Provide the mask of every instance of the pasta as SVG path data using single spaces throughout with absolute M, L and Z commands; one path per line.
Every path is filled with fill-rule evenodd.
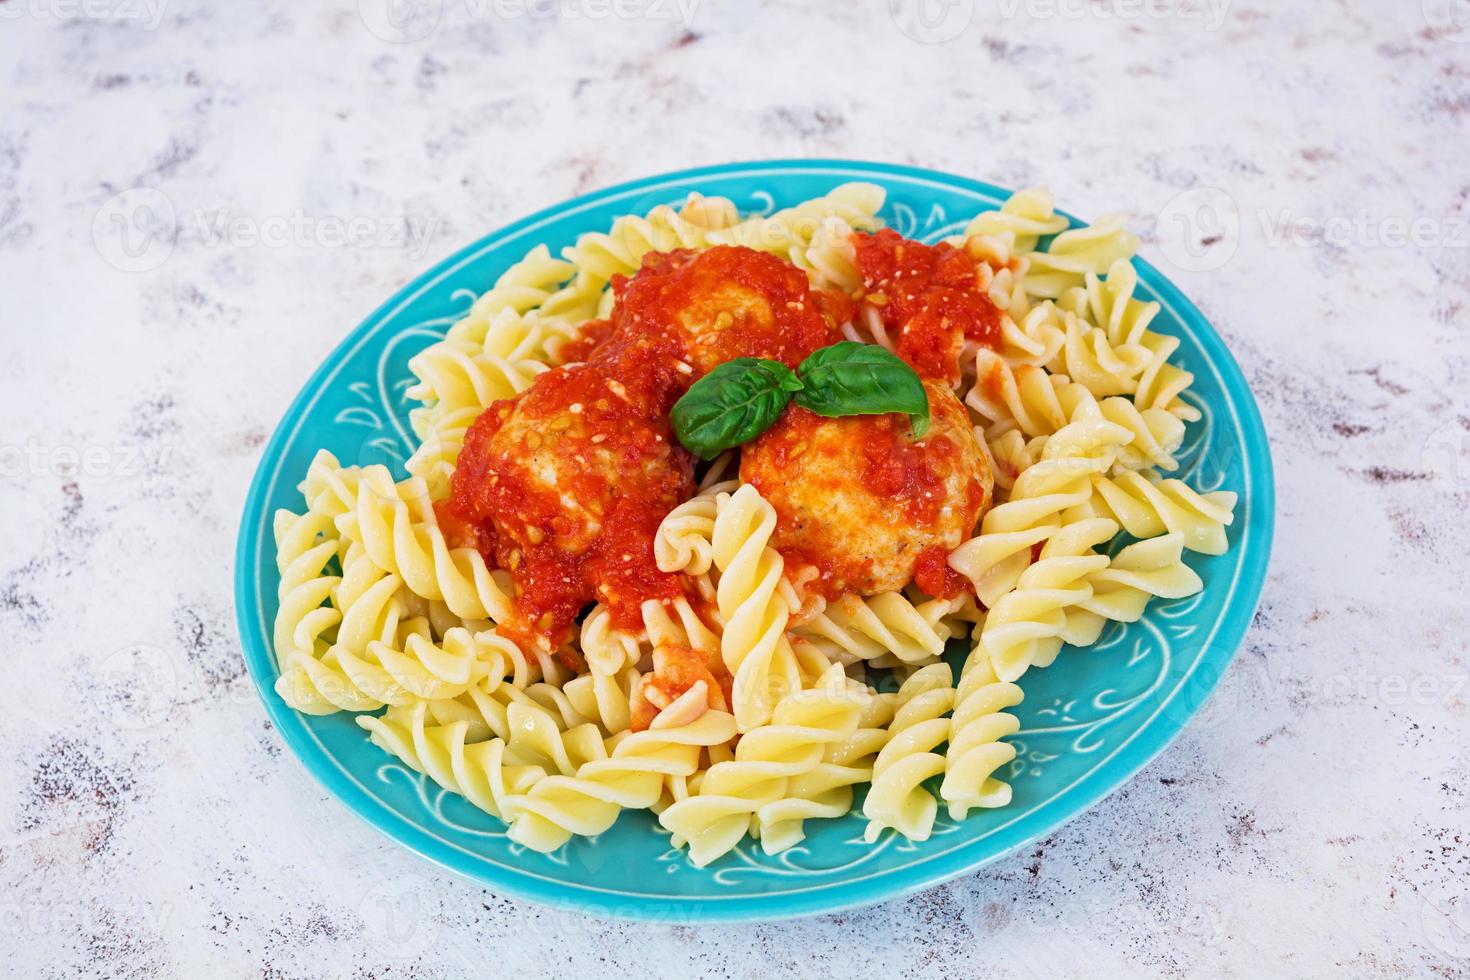
M 786 632 L 791 609 L 778 588 L 785 568 L 781 555 L 767 545 L 776 524 L 775 510 L 748 484 L 732 495 L 721 495 L 712 532 L 712 560 L 721 573 L 717 593 L 719 613 L 725 623 L 720 652 L 732 679 L 738 730 L 748 731 L 767 722 L 781 693 L 800 690 L 801 680 L 796 656 Z
M 1094 474 L 1091 481 L 1095 492 L 1083 505 L 1087 511 L 1116 520 L 1132 537 L 1147 538 L 1170 532 L 1180 533 L 1185 548 L 1207 554 L 1223 554 L 1229 548 L 1225 528 L 1232 522 L 1236 495 L 1230 491 L 1216 491 L 1200 495 L 1181 480 L 1149 478 L 1139 472 L 1124 472 L 1112 478 Z
M 1015 748 L 999 740 L 1020 730 L 1019 720 L 1004 710 L 1022 703 L 1023 694 L 1018 686 L 998 680 L 989 660 L 982 656 L 973 656 L 967 659 L 956 693 L 940 795 L 947 803 L 949 815 L 956 820 L 963 819 L 971 808 L 989 808 L 1005 806 L 1011 801 L 1011 788 L 994 774 L 1015 759 Z
M 932 662 L 942 654 L 952 632 L 944 620 L 956 607 L 955 600 L 931 599 L 916 605 L 901 593 L 888 592 L 869 597 L 845 596 L 825 606 L 825 610 L 795 630 L 796 634 L 812 642 L 828 657 L 848 662 L 889 656 L 905 663 Z
M 429 600 L 442 600 L 455 615 L 470 619 L 502 620 L 507 616 L 512 590 L 503 571 L 490 571 L 480 553 L 470 548 L 451 549 L 440 529 L 424 482 L 415 477 L 396 485 L 384 466 L 371 466 L 361 472 L 353 508 L 336 519 L 342 537 L 362 544 L 368 556 L 379 568 L 399 575 L 414 594 Z
M 1093 490 L 1092 476 L 1106 471 L 1114 462 L 1118 450 L 1133 438 L 1125 428 L 1100 417 L 1087 416 L 1072 422 L 1046 441 L 1038 460 L 1020 473 L 1011 489 L 1009 500 L 993 508 L 982 520 L 979 534 L 957 547 L 948 560 L 951 566 L 969 579 L 978 599 L 990 609 L 1015 587 L 1031 560 L 1032 551 L 1061 527 L 1063 513 L 1089 504 Z
M 318 655 L 322 635 L 341 621 L 341 611 L 326 602 L 339 586 L 342 578 L 329 574 L 328 566 L 337 556 L 339 545 L 333 521 L 329 515 L 309 509 L 300 515 L 283 510 L 275 514 L 274 527 L 280 583 L 278 591 L 279 609 L 274 626 L 273 645 L 283 672 L 286 657 L 299 651 L 309 656 Z
M 849 688 L 839 665 L 831 669 L 813 689 L 792 691 L 777 704 L 769 724 L 746 731 L 739 740 L 733 759 L 713 765 L 700 782 L 696 793 L 671 805 L 660 815 L 660 823 L 673 834 L 677 843 L 688 844 L 691 862 L 702 867 L 734 847 L 749 831 L 753 814 L 784 797 L 790 779 L 811 772 L 821 761 L 829 746 L 854 734 L 862 716 L 862 699 Z
M 889 726 L 889 737 L 873 764 L 872 784 L 862 811 L 869 821 L 864 839 L 875 841 L 884 828 L 893 828 L 907 838 L 922 841 L 929 836 L 937 811 L 937 801 L 921 783 L 945 771 L 945 757 L 934 750 L 950 739 L 952 720 L 946 716 L 955 703 L 955 691 L 951 685 L 951 671 L 946 665 L 936 664 L 918 671 L 908 679 L 898 693 L 901 704 Z
M 811 769 L 789 779 L 782 797 L 764 805 L 756 813 L 757 831 L 763 850 L 770 854 L 778 853 L 800 842 L 805 836 L 804 821 L 812 819 L 833 819 L 846 815 L 852 808 L 854 786 L 871 781 L 874 760 L 889 736 L 887 726 L 894 714 L 897 697 L 870 694 L 864 698 L 857 729 L 844 740 L 827 745 L 822 761 Z
M 622 809 L 648 809 L 659 800 L 666 778 L 689 776 L 696 771 L 701 749 L 729 742 L 735 735 L 735 721 L 728 713 L 704 710 L 705 691 L 697 685 L 661 713 L 649 729 L 621 738 L 609 754 L 585 761 L 572 776 L 555 775 L 539 781 L 524 795 L 507 799 L 511 839 L 539 851 L 555 850 L 572 835 L 594 836 L 609 828 Z M 686 722 L 687 713 L 696 716 Z
M 409 422 L 419 441 L 402 474 L 317 453 L 299 486 L 304 506 L 274 515 L 279 607 L 273 630 L 280 697 L 304 714 L 351 712 L 374 746 L 503 823 L 508 840 L 539 853 L 606 832 L 625 810 L 647 810 L 696 867 L 718 861 L 752 837 L 768 855 L 797 846 L 818 822 L 860 816 L 865 840 L 929 838 L 942 811 L 954 822 L 1011 803 L 1025 674 L 1144 615 L 1151 601 L 1181 599 L 1205 587 L 1189 556 L 1225 553 L 1238 497 L 1229 490 L 1198 491 L 1180 478 L 1186 427 L 1201 417 L 1192 381 L 1130 261 L 1138 242 L 1118 216 L 1072 228 L 1044 189 L 1021 191 L 934 246 L 883 229 L 884 190 L 854 182 L 770 214 L 742 215 L 729 199 L 695 196 L 620 219 L 555 254 L 543 244 L 509 266 L 445 333 L 410 359 Z M 766 367 L 708 396 L 750 361 Z

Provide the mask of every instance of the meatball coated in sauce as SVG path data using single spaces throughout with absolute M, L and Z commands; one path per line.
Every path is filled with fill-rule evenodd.
M 976 440 L 964 408 L 947 385 L 926 380 L 932 424 L 923 439 L 914 440 L 909 417 L 897 414 L 825 418 L 793 405 L 773 427 L 743 450 L 740 478 L 754 485 L 776 510 L 779 522 L 771 545 L 792 561 L 814 566 L 820 575 L 815 587 L 830 599 L 849 591 L 869 595 L 901 589 L 921 571 L 920 587 L 933 594 L 952 594 L 954 584 L 944 574 L 941 557 L 968 536 L 991 501 L 992 478 L 986 455 Z
M 779 258 L 741 246 L 717 246 L 701 253 L 678 251 L 647 256 L 642 269 L 634 278 L 615 282 L 617 302 L 612 319 L 610 344 L 626 339 L 659 347 L 684 361 L 692 370 L 686 386 L 721 363 L 741 357 L 760 357 L 781 361 L 793 368 L 810 353 L 841 338 L 836 328 L 851 315 L 845 296 L 811 291 L 806 273 Z
M 495 403 L 469 429 L 454 477 L 446 524 L 461 523 L 493 566 L 510 570 L 517 585 L 514 618 L 501 629 L 524 645 L 556 646 L 583 606 L 602 600 L 621 623 L 639 624 L 638 606 L 643 599 L 673 597 L 681 592 L 676 578 L 657 572 L 651 543 L 662 516 L 693 493 L 690 457 L 674 442 L 666 414 L 649 408 L 658 401 L 645 376 L 635 370 L 608 370 L 601 364 L 584 364 L 546 372 L 519 398 Z

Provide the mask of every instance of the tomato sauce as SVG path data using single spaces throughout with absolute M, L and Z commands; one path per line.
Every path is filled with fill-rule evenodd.
M 612 322 L 606 319 L 588 321 L 580 328 L 578 336 L 564 345 L 558 353 L 564 363 L 577 363 L 587 361 L 593 352 L 608 339 L 612 331 Z
M 960 379 L 959 357 L 966 340 L 995 348 L 1000 340 L 1001 312 L 978 286 L 976 263 L 964 250 L 947 244 L 929 245 L 906 239 L 887 228 L 873 234 L 854 233 L 857 267 L 863 281 L 863 299 L 876 309 L 886 328 L 899 337 L 896 353 L 910 364 L 920 376 L 957 384 Z
M 939 544 L 925 549 L 920 553 L 916 567 L 914 581 L 926 594 L 938 598 L 952 598 L 966 592 L 973 592 L 973 584 L 969 579 L 955 571 L 948 563 L 949 550 Z

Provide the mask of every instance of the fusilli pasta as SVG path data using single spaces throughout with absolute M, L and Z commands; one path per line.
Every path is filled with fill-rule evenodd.
M 909 365 L 930 399 L 954 401 L 948 448 L 976 459 L 958 492 L 912 459 L 895 466 L 876 449 L 808 478 L 817 507 L 797 515 L 776 489 L 803 479 L 784 465 L 815 445 L 795 438 L 766 483 L 751 451 L 715 444 L 713 463 L 669 462 L 668 403 L 645 433 L 677 479 L 634 543 L 598 554 L 602 525 L 626 521 L 613 494 L 591 507 L 579 479 L 600 468 L 620 478 L 618 434 L 588 434 L 569 465 L 537 468 L 552 503 L 514 527 L 459 514 L 457 464 L 472 424 L 498 400 L 523 406 L 549 385 L 599 367 L 600 346 L 572 371 L 564 367 L 589 321 L 621 331 L 615 278 L 637 276 L 650 253 L 733 245 L 770 268 L 773 254 L 804 273 L 822 309 L 814 328 L 911 357 L 917 318 L 928 294 L 876 285 L 872 247 L 894 247 L 893 264 L 928 247 L 878 232 L 885 194 L 876 184 L 852 183 L 771 214 L 742 216 L 729 199 L 694 195 L 581 236 L 558 256 L 540 244 L 507 269 L 442 336 L 410 359 L 409 423 L 419 440 L 399 481 L 383 465 L 345 466 L 322 450 L 299 484 L 305 508 L 274 514 L 279 607 L 272 632 L 281 698 L 304 714 L 350 711 L 375 745 L 507 825 L 508 839 L 542 853 L 609 830 L 624 809 L 649 810 L 696 866 L 710 864 L 751 836 L 771 855 L 805 840 L 809 821 L 847 817 L 859 798 L 868 842 L 890 829 L 918 842 L 931 836 L 941 800 L 952 820 L 1011 802 L 1023 674 L 1144 615 L 1150 599 L 1183 599 L 1204 587 L 1184 553 L 1224 554 L 1238 497 L 1228 490 L 1195 491 L 1182 480 L 1186 424 L 1201 418 L 1176 337 L 1153 329 L 1161 314 L 1129 261 L 1139 242 L 1117 215 L 1073 229 L 1044 189 L 1021 191 L 927 254 L 950 264 L 942 284 L 994 321 L 942 335 L 950 374 Z M 849 568 L 911 560 L 889 581 L 838 574 L 824 539 L 809 535 L 811 520 L 871 528 L 910 485 L 937 499 L 942 514 L 962 513 L 959 546 L 863 547 Z M 567 548 L 566 576 L 608 561 L 653 563 L 630 596 L 600 579 L 532 644 L 516 616 L 536 586 L 515 570 L 547 539 Z M 720 332 L 758 328 L 774 306 L 742 278 L 740 290 L 712 289 L 689 318 L 704 344 Z M 694 382 L 672 333 L 647 346 L 673 358 L 670 404 Z M 622 375 L 595 376 L 642 423 Z M 848 509 L 847 482 L 883 498 L 874 510 Z M 914 413 L 889 455 L 923 443 Z M 969 649 L 956 682 L 944 654 L 967 635 Z M 918 504 L 891 521 L 931 520 Z M 779 351 L 793 330 L 762 340 Z M 550 407 L 580 416 L 583 400 Z

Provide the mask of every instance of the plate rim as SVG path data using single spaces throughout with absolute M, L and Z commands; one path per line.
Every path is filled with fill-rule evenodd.
M 790 170 L 846 176 L 898 177 L 1005 198 L 1011 191 L 992 183 L 930 169 L 872 161 L 816 158 L 735 162 L 669 171 L 595 190 L 551 205 L 495 229 L 449 254 L 409 280 L 344 336 L 319 363 L 291 401 L 261 452 L 243 508 L 236 545 L 233 582 L 237 627 L 247 668 L 268 718 L 298 762 L 330 794 L 371 827 L 439 867 L 493 891 L 546 906 L 600 917 L 677 923 L 770 921 L 843 911 L 909 895 L 974 871 L 1020 850 L 1084 814 L 1133 778 L 1174 741 L 1210 696 L 1236 656 L 1258 606 L 1274 541 L 1275 507 L 1274 468 L 1268 436 L 1255 398 L 1235 357 L 1208 319 L 1169 278 L 1145 259 L 1133 257 L 1140 279 L 1178 314 L 1202 348 L 1238 407 L 1247 468 L 1260 478 L 1248 506 L 1253 528 L 1252 550 L 1242 554 L 1236 604 L 1222 611 L 1217 646 L 1230 649 L 1213 676 L 1201 679 L 1197 663 L 1182 681 L 1196 694 L 1194 703 L 1161 722 L 1157 714 L 1144 722 L 1119 751 L 1114 763 L 1085 775 L 1055 799 L 1033 812 L 1024 836 L 991 853 L 970 858 L 967 845 L 908 869 L 898 869 L 856 882 L 835 881 L 804 892 L 746 896 L 718 902 L 699 899 L 612 897 L 566 881 L 541 881 L 499 865 L 460 866 L 457 851 L 359 789 L 338 767 L 326 764 L 319 745 L 305 734 L 305 720 L 276 696 L 274 658 L 254 629 L 259 597 L 251 582 L 261 557 L 258 543 L 271 489 L 267 462 L 282 454 L 314 392 L 381 321 L 470 258 L 539 223 L 612 198 L 664 184 Z M 1070 213 L 1057 211 L 1075 225 L 1082 223 Z

